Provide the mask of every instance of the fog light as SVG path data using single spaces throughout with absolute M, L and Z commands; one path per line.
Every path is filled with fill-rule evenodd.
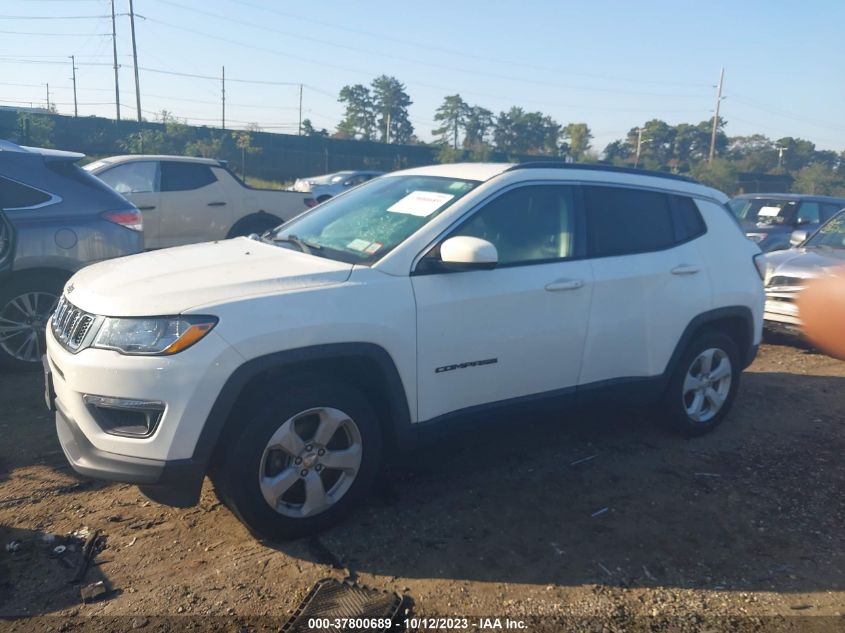
M 83 399 L 98 425 L 107 433 L 118 436 L 142 438 L 151 436 L 155 431 L 165 409 L 165 403 L 158 401 L 153 401 L 107 397 L 85 394 Z

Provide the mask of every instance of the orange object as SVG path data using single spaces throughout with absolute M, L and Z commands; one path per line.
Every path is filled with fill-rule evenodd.
M 811 342 L 827 353 L 837 358 L 845 360 L 845 270 L 834 276 L 823 277 L 810 281 L 797 298 L 797 303 L 804 333 Z

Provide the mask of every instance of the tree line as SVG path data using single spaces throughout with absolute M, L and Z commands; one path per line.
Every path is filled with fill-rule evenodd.
M 624 138 L 613 141 L 600 151 L 592 146 L 593 133 L 585 122 L 559 123 L 547 114 L 514 106 L 497 114 L 483 106 L 466 102 L 459 94 L 447 95 L 433 115 L 437 127 L 431 130 L 440 162 L 489 160 L 493 152 L 510 157 L 532 155 L 560 158 L 576 162 L 603 162 L 690 175 L 699 180 L 728 192 L 737 191 L 740 173 L 748 173 L 786 176 L 795 192 L 845 196 L 845 153 L 819 149 L 809 140 L 792 137 L 771 139 L 761 134 L 729 137 L 724 130 L 727 121 L 720 117 L 716 127 L 714 161 L 709 161 L 713 120 L 672 125 L 659 119 L 653 119 L 630 129 Z M 369 87 L 361 84 L 343 86 L 338 99 L 345 107 L 344 115 L 332 137 L 398 143 L 420 143 L 407 110 L 412 101 L 404 85 L 396 78 L 383 75 L 373 80 Z M 327 130 L 316 131 L 307 120 L 302 133 L 329 135 Z

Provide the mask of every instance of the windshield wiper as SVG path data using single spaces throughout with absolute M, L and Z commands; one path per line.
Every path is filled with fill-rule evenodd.
M 273 242 L 291 243 L 298 247 L 301 251 L 310 255 L 312 250 L 319 250 L 323 247 L 321 245 L 313 244 L 305 241 L 293 234 L 288 234 L 287 236 L 281 237 L 275 237 L 271 238 Z

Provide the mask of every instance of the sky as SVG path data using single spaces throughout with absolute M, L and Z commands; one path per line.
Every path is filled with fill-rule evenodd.
M 409 113 L 419 139 L 432 141 L 433 114 L 446 95 L 459 93 L 466 102 L 499 112 L 515 106 L 548 114 L 560 123 L 586 122 L 594 134 L 593 147 L 598 151 L 648 119 L 695 123 L 712 118 L 720 69 L 726 68 L 720 112 L 730 136 L 762 133 L 773 139 L 790 136 L 811 140 L 820 149 L 845 151 L 845 55 L 842 44 L 845 4 L 842 0 L 740 0 L 623 2 L 608 0 L 459 0 L 393 1 L 379 0 L 300 2 L 285 0 L 134 0 L 142 114 L 150 120 L 163 109 L 194 124 L 220 126 L 222 66 L 226 73 L 227 127 L 242 127 L 254 122 L 267 131 L 297 133 L 301 83 L 303 117 L 332 131 L 344 113 L 336 95 L 345 84 L 368 83 L 382 73 L 402 80 L 413 102 Z M 0 105 L 45 105 L 48 94 L 60 113 L 74 114 L 70 55 L 76 56 L 79 115 L 115 116 L 110 0 L 0 0 Z M 115 0 L 121 112 L 124 119 L 137 117 L 128 0 Z

